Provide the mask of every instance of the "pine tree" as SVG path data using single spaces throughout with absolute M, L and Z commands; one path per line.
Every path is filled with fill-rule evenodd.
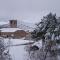
M 37 41 L 39 37 L 39 39 L 45 39 L 43 38 L 47 32 L 53 33 L 56 27 L 57 22 L 56 15 L 56 14 L 49 13 L 47 16 L 43 17 L 44 18 L 40 20 L 42 21 L 35 25 L 37 26 L 33 32 L 32 33 L 32 38 L 35 38 Z
M 43 47 L 45 45 L 45 47 L 43 48 L 44 49 L 46 50 L 46 53 L 44 59 L 46 59 L 46 56 L 48 51 L 50 52 L 55 50 L 55 47 L 54 50 L 52 50 L 53 48 L 51 47 L 56 46 L 55 36 L 58 35 L 59 33 L 58 31 L 60 30 L 58 29 L 57 31 L 54 30 L 58 27 L 58 22 L 57 22 L 56 14 L 49 13 L 48 15 L 43 17 L 43 19 L 41 19 L 41 22 L 38 23 L 38 24 L 36 24 L 37 27 L 35 28 L 35 30 L 31 33 L 32 34 L 32 38 L 37 41 L 38 40 L 42 39 L 42 42 L 44 42 L 42 43 L 43 44 Z M 52 48 L 52 49 L 51 49 Z M 54 52 L 55 53 L 55 52 Z

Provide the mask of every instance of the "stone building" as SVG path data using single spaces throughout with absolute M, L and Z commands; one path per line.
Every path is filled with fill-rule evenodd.
M 19 38 L 26 37 L 27 34 L 29 34 L 25 31 L 21 29 L 17 28 L 3 28 L 2 27 L 0 36 L 6 38 L 10 37 L 15 38 Z
M 30 32 L 28 32 L 28 31 L 23 29 L 17 28 L 17 20 L 9 20 L 9 22 L 8 27 L 2 28 L 0 30 L 0 36 L 5 38 L 10 37 L 16 38 L 20 38 L 24 37 L 29 38 L 30 36 Z

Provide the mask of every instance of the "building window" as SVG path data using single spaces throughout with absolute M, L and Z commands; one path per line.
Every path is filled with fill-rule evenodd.
M 12 21 L 9 22 L 12 24 Z

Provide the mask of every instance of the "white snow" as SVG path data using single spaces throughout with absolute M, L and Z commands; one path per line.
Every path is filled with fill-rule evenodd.
M 39 47 L 40 48 L 42 48 L 42 40 L 39 41 L 34 43 L 33 46 L 35 45 Z
M 13 45 L 22 44 L 29 43 L 30 42 L 34 42 L 32 41 L 20 39 L 5 39 L 4 38 L 5 42 L 9 42 L 7 41 L 10 40 Z
M 44 35 L 46 36 L 50 36 L 50 32 L 48 32 Z
M 57 29 L 56 27 L 54 31 L 58 31 L 58 27 Z
M 22 30 L 26 31 L 31 32 L 34 30 L 32 29 L 27 29 L 15 28 L 1 28 L 1 30 L 0 28 L 1 32 L 14 32 L 18 30 Z
M 8 22 L 2 21 L 1 20 L 0 25 L 10 24 L 8 23 L 10 22 L 6 21 Z
M 58 40 L 60 39 L 60 37 L 58 36 L 56 36 L 55 39 Z
M 10 46 L 9 48 L 9 52 L 12 58 L 12 60 L 27 60 L 28 58 L 28 51 L 27 53 L 25 49 L 26 45 L 22 45 L 20 46 Z M 5 43 L 8 44 L 6 43 L 10 40 L 11 41 L 11 45 L 22 44 L 32 42 L 34 41 L 25 40 L 24 41 L 22 37 L 22 39 L 4 39 Z
M 54 40 L 55 38 L 55 34 L 53 32 L 52 37 L 51 39 Z
M 56 60 L 60 60 L 60 55 L 57 56 L 58 59 Z
M 59 48 L 57 49 L 60 49 L 60 45 L 56 46 Z
M 23 29 L 15 28 L 2 28 L 1 30 L 0 28 L 1 32 L 14 32 L 18 30 L 22 30 Z
M 18 46 L 14 47 L 10 47 L 10 53 L 12 57 L 12 60 L 27 60 L 28 59 L 27 52 L 25 50 L 25 46 Z

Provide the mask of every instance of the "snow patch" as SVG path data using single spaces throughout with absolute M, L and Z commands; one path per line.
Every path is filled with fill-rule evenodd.
M 34 43 L 33 46 L 35 45 L 39 47 L 40 48 L 42 48 L 42 40 L 39 41 Z

